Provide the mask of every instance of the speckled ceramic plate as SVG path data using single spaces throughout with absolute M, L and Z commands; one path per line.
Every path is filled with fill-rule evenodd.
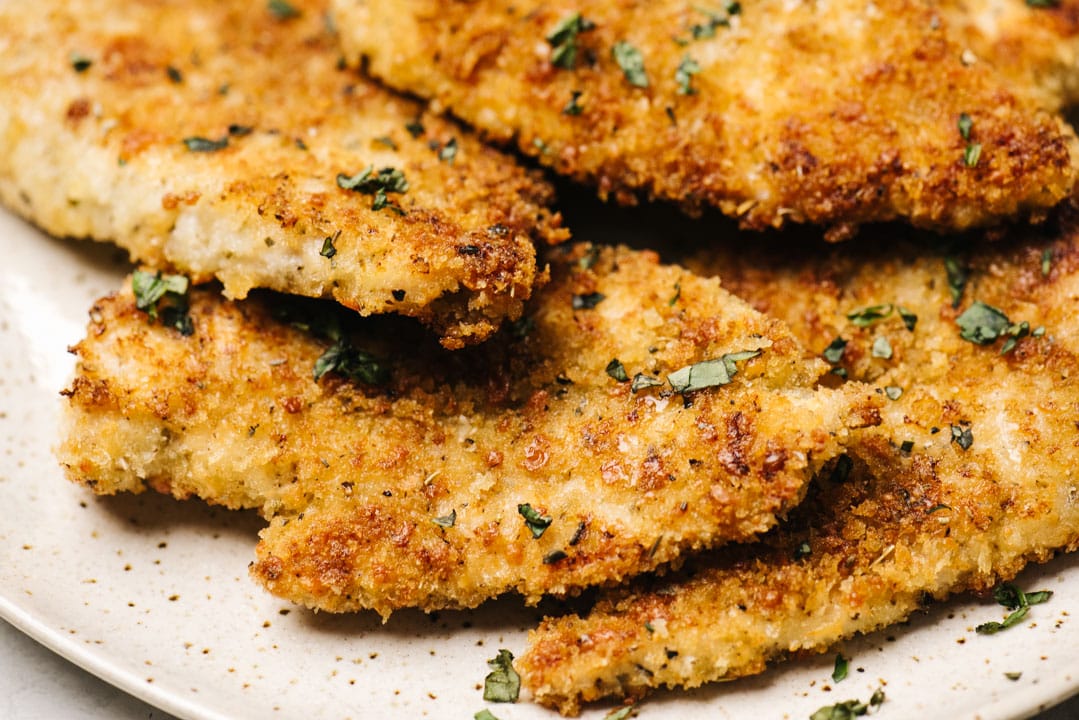
M 468 718 L 486 706 L 503 720 L 557 717 L 529 703 L 488 707 L 480 692 L 487 661 L 500 647 L 521 652 L 527 631 L 542 614 L 509 597 L 472 612 L 400 613 L 384 626 L 375 615 L 333 616 L 295 609 L 265 593 L 246 577 L 261 520 L 256 515 L 215 510 L 197 502 L 181 503 L 150 493 L 135 497 L 99 498 L 64 481 L 52 455 L 61 390 L 74 365 L 65 348 L 80 339 L 90 302 L 117 287 L 128 269 L 117 252 L 102 246 L 49 239 L 0 210 L 0 472 L 0 615 L 54 650 L 128 692 L 183 718 L 419 718 Z M 903 627 L 843 645 L 856 671 L 837 688 L 830 680 L 831 655 L 782 665 L 760 677 L 686 693 L 660 693 L 639 708 L 645 718 L 806 718 L 820 706 L 851 698 L 867 699 L 874 689 L 885 685 L 887 718 L 1023 718 L 1075 692 L 1079 679 L 1079 558 L 1072 555 L 1027 573 L 1021 583 L 1057 591 L 1051 603 L 1035 608 L 1027 627 L 994 637 L 976 636 L 973 625 L 1001 615 L 992 601 L 970 600 L 943 605 Z M 609 707 L 592 709 L 585 717 L 603 717 Z M 1022 672 L 1015 682 L 1004 674 Z

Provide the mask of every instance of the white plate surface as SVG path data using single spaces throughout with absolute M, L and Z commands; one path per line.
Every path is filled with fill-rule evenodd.
M 135 497 L 99 498 L 65 481 L 52 456 L 62 389 L 74 365 L 65 348 L 80 339 L 92 300 L 116 288 L 128 269 L 116 251 L 88 243 L 53 240 L 0 210 L 0 553 L 0 616 L 49 647 L 111 683 L 181 718 L 468 718 L 486 706 L 501 720 L 550 719 L 558 716 L 524 701 L 514 705 L 490 705 L 481 700 L 486 661 L 502 647 L 521 653 L 527 631 L 542 613 L 509 597 L 472 612 L 400 613 L 383 626 L 374 614 L 339 616 L 309 613 L 271 597 L 246 576 L 261 521 L 255 514 L 226 512 L 197 502 L 181 503 L 149 493 Z M 901 627 L 842 645 L 855 670 L 839 686 L 831 681 L 832 655 L 784 664 L 757 678 L 686 692 L 659 693 L 641 704 L 640 717 L 650 719 L 806 718 L 821 705 L 868 696 L 883 684 L 887 697 L 880 718 L 1025 718 L 1079 690 L 1079 556 L 1067 556 L 1023 574 L 1020 585 L 1054 590 L 1050 603 L 1033 608 L 1028 624 L 988 638 L 974 634 L 973 625 L 1002 615 L 991 599 L 964 598 L 941 606 Z M 591 709 L 584 717 L 601 718 L 612 706 Z M 1004 677 L 1009 672 L 1023 673 L 1017 682 Z

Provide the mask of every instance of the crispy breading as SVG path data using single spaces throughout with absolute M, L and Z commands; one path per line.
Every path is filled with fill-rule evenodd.
M 1010 80 L 1009 86 L 1016 91 L 1033 91 L 1042 106 L 1053 108 L 1073 104 L 1079 100 L 1079 3 L 1075 0 L 1057 0 L 1045 3 L 1029 3 L 1023 0 L 953 0 L 941 4 L 940 9 L 956 28 L 959 38 L 966 43 L 966 62 L 987 62 Z
M 777 245 L 711 253 L 689 264 L 699 272 L 719 272 L 727 286 L 788 323 L 803 342 L 821 352 L 838 336 L 848 341 L 839 364 L 853 378 L 872 380 L 888 396 L 881 425 L 858 433 L 847 449 L 850 468 L 834 465 L 813 484 L 805 502 L 759 543 L 717 551 L 686 565 L 682 572 L 604 595 L 588 615 L 547 619 L 530 637 L 528 650 L 516 665 L 536 699 L 571 715 L 586 701 L 609 695 L 639 695 L 656 686 L 688 686 L 760 672 L 767 662 L 797 651 L 823 651 L 841 639 L 901 621 L 932 599 L 967 590 L 983 590 L 1012 577 L 1026 564 L 1079 546 L 1079 439 L 1074 422 L 1079 415 L 1079 215 L 1072 213 L 1057 238 L 1032 236 L 998 245 L 944 251 L 884 235 L 874 251 L 805 251 Z M 986 346 L 962 339 L 955 319 L 976 300 L 998 307 L 1015 323 L 1029 322 L 1027 333 L 1005 354 L 1006 337 Z M 970 274 L 959 307 L 953 307 L 945 258 Z
M 995 223 L 1008 216 L 1037 215 L 1066 196 L 1075 179 L 1077 153 L 1074 133 L 1060 119 L 1039 109 L 1030 97 L 1009 91 L 1006 80 L 985 63 L 966 64 L 942 12 L 922 0 L 838 0 L 827 3 L 766 1 L 741 3 L 737 15 L 713 5 L 682 1 L 520 2 L 505 0 L 333 0 L 346 57 L 394 87 L 410 91 L 461 117 L 494 141 L 510 142 L 560 173 L 597 185 L 600 193 L 630 203 L 639 195 L 675 200 L 691 210 L 715 205 L 750 229 L 807 221 L 831 226 L 833 239 L 845 238 L 860 223 L 902 218 L 924 227 L 948 230 Z M 964 112 L 974 120 L 970 139 L 963 138 L 956 125 Z M 579 11 L 578 33 L 555 34 Z M 973 163 L 966 148 L 979 144 L 980 156 Z M 638 51 L 644 70 L 632 65 Z
M 59 454 L 69 476 L 99 493 L 140 490 L 145 485 L 181 498 L 194 495 L 230 507 L 257 507 L 272 521 L 262 536 L 252 574 L 275 594 L 314 608 L 333 611 L 470 606 L 513 589 L 529 600 L 610 581 L 674 560 L 686 549 L 755 537 L 801 499 L 810 476 L 842 449 L 851 427 L 878 422 L 878 402 L 866 388 L 813 389 L 826 365 L 809 356 L 780 323 L 764 317 L 718 287 L 677 267 L 659 265 L 652 253 L 608 250 L 556 261 L 554 280 L 534 298 L 525 324 L 481 346 L 448 353 L 396 320 L 367 321 L 352 338 L 353 347 L 378 357 L 391 376 L 383 386 L 354 383 L 331 374 L 316 383 L 311 370 L 329 344 L 278 318 L 280 298 L 256 297 L 232 305 L 210 292 L 192 291 L 192 336 L 149 322 L 127 293 L 97 303 L 87 338 L 76 347 L 80 362 L 69 393 L 71 422 Z M 758 348 L 761 355 L 738 360 L 731 383 L 678 396 L 669 386 L 633 390 L 609 364 L 618 358 L 628 378 L 640 373 L 659 378 L 700 361 Z M 309 327 L 322 308 L 309 308 L 291 321 Z
M 142 264 L 176 268 L 201 280 L 218 278 L 230 297 L 242 297 L 255 287 L 317 297 L 331 297 L 363 314 L 394 312 L 416 317 L 433 326 L 451 348 L 488 337 L 506 317 L 516 318 L 543 272 L 537 268 L 533 243 L 565 239 L 558 216 L 545 208 L 554 199 L 550 185 L 503 154 L 487 148 L 460 127 L 423 112 L 420 104 L 400 98 L 337 66 L 339 54 L 318 0 L 290 3 L 297 17 L 278 18 L 270 7 L 237 1 L 108 2 L 48 0 L 0 5 L 0 201 L 52 233 L 117 242 Z M 387 206 L 376 211 L 377 189 L 368 184 L 368 193 L 340 188 L 337 178 L 389 167 L 403 172 L 408 191 L 394 181 L 384 193 Z

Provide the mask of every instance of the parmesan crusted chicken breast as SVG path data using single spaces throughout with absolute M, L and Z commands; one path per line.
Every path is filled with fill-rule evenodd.
M 148 319 L 129 292 L 103 300 L 94 308 L 89 334 L 76 348 L 79 370 L 69 391 L 70 423 L 59 456 L 70 478 L 104 494 L 153 488 L 180 497 L 197 496 L 228 507 L 258 507 L 270 521 L 251 572 L 276 595 L 328 611 L 469 606 L 514 589 L 530 600 L 622 578 L 676 559 L 688 549 L 755 537 L 802 499 L 809 477 L 842 451 L 852 428 L 878 422 L 878 402 L 865 386 L 814 389 L 827 364 L 809 356 L 780 323 L 760 315 L 710 281 L 631 250 L 581 251 L 555 260 L 553 282 L 534 299 L 525 320 L 490 343 L 451 354 L 397 320 L 370 320 L 346 334 L 325 304 L 298 305 L 267 295 L 232 304 L 202 289 L 189 291 L 189 335 Z M 185 310 L 178 295 L 163 295 L 162 320 Z
M 903 218 L 919 226 L 946 231 L 993 223 L 1015 216 L 1038 216 L 1067 196 L 1076 175 L 1076 136 L 1059 118 L 1043 111 L 1027 93 L 1017 93 L 986 63 L 967 63 L 943 11 L 922 0 L 696 3 L 683 1 L 513 2 L 506 0 L 333 0 L 346 58 L 394 87 L 417 94 L 472 124 L 489 139 L 516 145 L 560 173 L 597 186 L 601 195 L 631 203 L 639 195 L 673 200 L 692 210 L 713 205 L 755 230 L 799 221 L 828 225 L 833 239 L 845 238 L 861 223 Z
M 943 250 L 882 236 L 877 251 L 806 252 L 774 247 L 701 257 L 689 265 L 699 273 L 721 273 L 727 286 L 791 325 L 796 335 L 851 378 L 873 381 L 886 399 L 880 426 L 859 432 L 845 454 L 818 477 L 804 503 L 759 543 L 716 551 L 687 564 L 682 573 L 635 583 L 605 595 L 587 615 L 547 619 L 530 637 L 528 650 L 516 665 L 537 700 L 573 715 L 583 702 L 609 695 L 639 695 L 656 686 L 687 686 L 761 672 L 767 662 L 797 651 L 824 651 L 841 639 L 901 621 L 930 601 L 965 590 L 983 590 L 1013 576 L 1027 563 L 1079 545 L 1079 437 L 1074 423 L 1079 414 L 1079 214 L 1070 211 L 1056 237 L 1037 237 L 1027 228 L 1024 239 Z
M 197 281 L 217 278 L 229 297 L 241 298 L 253 287 L 334 299 L 364 315 L 392 312 L 417 317 L 435 329 L 451 349 L 489 337 L 505 317 L 516 318 L 543 273 L 536 266 L 534 243 L 564 240 L 558 216 L 546 209 L 553 191 L 541 178 L 518 167 L 510 157 L 485 147 L 458 126 L 425 113 L 418 104 L 395 96 L 338 66 L 339 54 L 318 0 L 273 4 L 207 0 L 111 2 L 45 0 L 0 4 L 0 202 L 52 233 L 117 242 L 139 263 L 183 271 Z

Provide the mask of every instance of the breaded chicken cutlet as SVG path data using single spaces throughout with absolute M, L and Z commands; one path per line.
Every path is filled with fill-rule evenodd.
M 619 249 L 555 262 L 553 281 L 534 298 L 525 321 L 483 346 L 448 353 L 398 319 L 372 320 L 353 335 L 341 335 L 323 306 L 274 308 L 282 299 L 262 296 L 231 304 L 210 291 L 190 291 L 191 335 L 149 321 L 127 292 L 96 305 L 88 335 L 75 349 L 79 367 L 69 392 L 70 423 L 59 455 L 69 477 L 101 494 L 141 490 L 146 486 L 181 497 L 195 496 L 233 508 L 256 507 L 269 519 L 251 573 L 275 594 L 314 608 L 337 611 L 470 606 L 512 589 L 529 599 L 613 581 L 676 559 L 684 550 L 757 536 L 803 497 L 808 478 L 843 450 L 851 428 L 878 422 L 879 403 L 866 388 L 814 389 L 827 364 L 806 355 L 786 329 L 723 291 L 718 283 L 657 262 L 654 255 Z
M 534 244 L 565 239 L 558 217 L 547 209 L 553 191 L 537 174 L 524 171 L 509 157 L 485 147 L 460 128 L 338 66 L 339 54 L 318 0 L 254 6 L 242 1 L 100 2 L 45 0 L 0 4 L 0 201 L 51 233 L 117 242 L 139 263 L 182 271 L 198 281 L 217 278 L 229 297 L 243 297 L 253 287 L 334 299 L 364 315 L 393 312 L 417 317 L 440 333 L 448 348 L 483 340 L 507 318 L 515 319 L 543 274 L 536 264 Z
M 1011 216 L 1038 216 L 1067 196 L 1076 174 L 1076 143 L 1073 131 L 1025 94 L 1015 92 L 987 63 L 967 63 L 943 13 L 922 0 L 808 2 L 696 3 L 677 0 L 654 2 L 509 2 L 505 0 L 333 0 L 346 58 L 396 88 L 415 93 L 467 121 L 490 139 L 516 145 L 560 173 L 597 186 L 600 194 L 631 203 L 639 195 L 673 200 L 692 210 L 714 205 L 754 230 L 801 221 L 828 225 L 832 240 L 849 236 L 858 224 L 902 218 L 918 226 L 945 231 L 996 223 Z
M 874 251 L 799 252 L 773 247 L 709 253 L 688 264 L 698 272 L 722 274 L 725 285 L 789 324 L 797 336 L 852 378 L 872 381 L 887 399 L 881 425 L 858 433 L 845 456 L 818 477 L 804 503 L 760 543 L 723 549 L 688 562 L 681 572 L 604 594 L 589 614 L 548 619 L 530 636 L 528 650 L 516 665 L 537 700 L 572 715 L 583 702 L 609 695 L 639 696 L 652 687 L 694 685 L 761 672 L 768 662 L 798 651 L 824 651 L 842 639 L 901 621 L 930 601 L 968 590 L 983 590 L 1015 575 L 1024 565 L 1079 546 L 1079 436 L 1074 423 L 1079 414 L 1079 214 L 1071 211 L 1056 239 L 1025 230 L 1026 239 L 945 251 L 884 236 Z

